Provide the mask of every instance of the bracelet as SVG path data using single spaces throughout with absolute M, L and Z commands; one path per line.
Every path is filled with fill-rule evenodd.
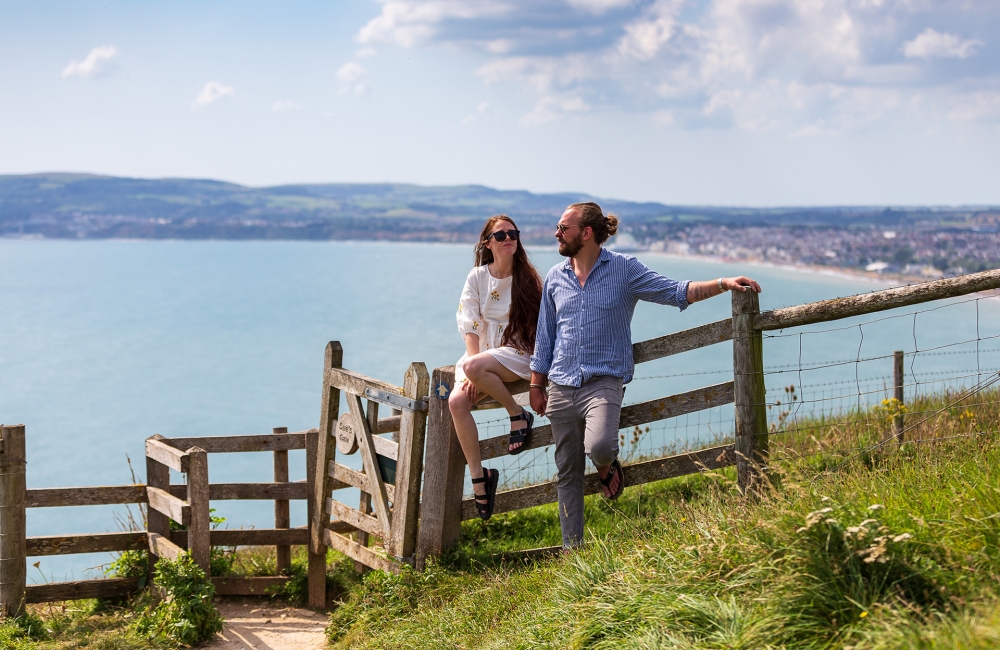
M 540 388 L 544 389 L 546 387 L 542 384 L 530 383 L 528 388 Z
M 723 285 L 723 279 L 721 276 L 718 280 L 718 287 L 721 292 L 726 292 L 727 290 Z

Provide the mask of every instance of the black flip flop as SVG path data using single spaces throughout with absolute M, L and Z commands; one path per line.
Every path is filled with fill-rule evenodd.
M 495 504 L 495 499 L 499 477 L 499 471 L 495 469 L 490 469 L 484 468 L 483 476 L 478 479 L 474 478 L 470 481 L 474 484 L 485 483 L 485 495 L 475 495 L 475 506 L 480 517 L 483 521 L 487 521 L 491 518 Z
M 605 478 L 599 478 L 600 483 L 605 487 L 610 487 L 616 472 L 620 477 L 618 489 L 610 495 L 606 497 L 610 500 L 616 500 L 622 493 L 625 486 L 625 480 L 623 468 L 618 459 L 615 459 L 610 466 L 607 474 Z
M 511 431 L 508 443 L 508 447 L 512 444 L 519 444 L 520 446 L 513 450 L 509 450 L 509 455 L 517 455 L 529 447 L 532 434 L 534 417 L 531 413 L 522 408 L 521 414 L 514 416 L 510 416 L 509 419 L 512 423 L 524 419 L 527 423 L 526 427 L 516 431 Z

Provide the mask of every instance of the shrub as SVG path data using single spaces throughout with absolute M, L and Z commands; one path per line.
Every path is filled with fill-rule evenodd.
M 214 587 L 187 552 L 174 561 L 162 559 L 156 564 L 155 583 L 162 592 L 162 598 L 157 604 L 149 606 L 140 613 L 133 625 L 137 632 L 152 640 L 164 640 L 185 645 L 191 645 L 210 638 L 223 629 L 222 619 L 212 602 L 215 592 Z

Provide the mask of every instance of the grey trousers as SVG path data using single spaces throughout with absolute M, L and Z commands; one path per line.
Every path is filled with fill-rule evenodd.
M 595 467 L 605 466 L 614 461 L 619 451 L 619 422 L 623 392 L 622 377 L 600 376 L 583 383 L 580 388 L 551 384 L 549 389 L 546 413 L 550 421 L 555 445 L 555 461 L 558 472 L 557 489 L 563 548 L 577 547 L 582 543 L 584 527 L 584 489 L 585 455 L 589 456 Z

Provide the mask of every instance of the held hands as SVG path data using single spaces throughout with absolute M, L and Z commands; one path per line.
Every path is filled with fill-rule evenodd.
M 739 277 L 727 278 L 722 278 L 722 285 L 725 290 L 732 290 L 744 292 L 748 290 L 751 290 L 757 293 L 761 293 L 762 289 L 759 283 L 745 276 L 737 276 Z

